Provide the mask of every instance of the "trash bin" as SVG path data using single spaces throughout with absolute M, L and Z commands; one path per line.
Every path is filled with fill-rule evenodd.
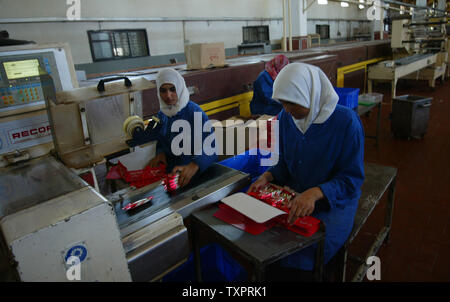
M 426 134 L 427 129 L 432 98 L 412 95 L 404 95 L 393 98 L 392 110 L 391 131 L 395 137 L 404 138 L 421 138 Z

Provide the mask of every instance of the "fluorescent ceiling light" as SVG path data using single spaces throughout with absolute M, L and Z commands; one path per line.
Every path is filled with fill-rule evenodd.
M 359 9 L 363 9 L 365 6 L 361 4 L 359 4 L 358 7 Z M 359 0 L 359 3 L 363 3 L 364 5 L 365 1 L 363 0 Z
M 324 5 L 328 4 L 328 1 L 326 0 L 318 0 L 318 4 L 320 5 Z
M 341 3 L 341 7 L 347 7 L 350 5 L 346 2 L 341 2 L 340 5 Z

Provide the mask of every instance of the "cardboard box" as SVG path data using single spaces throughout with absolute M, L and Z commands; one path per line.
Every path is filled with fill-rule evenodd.
M 216 140 L 216 149 L 218 153 L 219 160 L 245 152 L 245 151 L 253 148 L 257 148 L 257 144 L 258 130 L 256 120 L 245 120 L 245 118 L 237 117 L 231 117 L 226 120 L 216 122 L 213 126 L 215 130 Z
M 185 50 L 187 69 L 202 69 L 214 67 L 222 67 L 226 65 L 225 56 L 224 43 L 222 42 L 220 43 L 205 43 L 186 45 Z
M 258 128 L 258 144 L 260 149 L 271 149 L 273 141 L 274 141 L 275 137 L 272 137 L 273 127 L 271 123 L 275 118 L 276 120 L 276 116 L 266 115 L 262 115 L 256 120 Z M 262 123 L 262 121 L 264 121 L 267 123 Z
M 270 142 L 272 141 L 268 136 L 270 132 L 270 126 L 269 129 L 264 121 L 272 121 L 276 116 L 263 115 L 256 119 L 257 120 L 238 116 L 231 117 L 226 120 L 216 122 L 213 126 L 215 128 L 216 140 L 216 146 L 218 154 L 219 160 L 242 153 L 250 149 L 265 147 L 266 148 L 270 148 Z

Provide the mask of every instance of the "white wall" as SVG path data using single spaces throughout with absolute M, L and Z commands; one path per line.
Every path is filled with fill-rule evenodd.
M 184 52 L 184 39 L 189 43 L 212 42 L 224 42 L 226 48 L 235 48 L 242 43 L 242 27 L 250 25 L 269 25 L 271 42 L 278 43 L 282 35 L 282 21 L 245 21 L 245 19 L 262 18 L 282 18 L 282 0 L 229 0 L 225 1 L 217 0 L 166 0 L 162 1 L 150 0 L 80 0 L 80 16 L 82 21 L 73 22 L 1 23 L 2 19 L 18 19 L 40 21 L 44 18 L 57 18 L 61 20 L 66 19 L 67 11 L 72 4 L 67 5 L 65 0 L 0 0 L 0 29 L 8 30 L 11 38 L 34 41 L 38 43 L 59 42 L 68 42 L 71 48 L 75 64 L 92 63 L 87 30 L 112 29 L 123 29 L 142 28 L 147 30 L 150 52 L 152 56 L 180 53 Z M 174 22 L 83 22 L 83 20 L 90 20 L 99 18 L 174 18 L 183 19 L 208 18 L 213 19 L 238 18 L 238 21 L 196 21 L 184 22 L 184 28 L 185 38 L 183 34 L 183 22 L 178 21 Z
M 110 18 L 117 17 L 130 18 L 134 17 L 138 18 L 151 17 L 217 17 L 277 17 L 282 16 L 282 12 L 281 1 L 276 0 L 177 0 L 81 0 L 81 18 L 93 18 L 97 17 Z M 0 0 L 0 18 L 27 18 L 50 17 L 66 17 L 66 11 L 69 6 L 66 4 L 66 0 Z
M 360 10 L 357 5 L 350 3 L 348 7 L 341 7 L 339 3 L 330 1 L 327 5 L 320 5 L 316 2 L 309 7 L 307 11 L 308 15 L 308 18 L 322 18 L 343 19 L 366 19 L 366 9 Z
M 367 8 L 359 9 L 357 5 L 350 3 L 348 7 L 341 7 L 340 3 L 333 2 L 329 1 L 327 5 L 318 5 L 316 1 L 307 11 L 308 17 L 308 34 L 316 32 L 316 24 L 326 24 L 330 25 L 330 39 L 346 38 L 353 36 L 356 28 L 361 28 L 368 32 L 370 31 L 371 26 L 369 22 L 344 21 L 347 20 L 367 20 L 366 12 Z M 329 21 L 323 20 L 313 20 L 316 19 L 330 19 Z M 341 36 L 338 36 L 338 31 L 340 32 Z
M 75 64 L 83 64 L 92 62 L 87 30 L 112 29 L 122 29 L 143 28 L 147 30 L 150 52 L 151 56 L 174 54 L 184 52 L 184 43 L 216 42 L 223 41 L 226 48 L 236 48 L 242 41 L 242 27 L 254 25 L 269 25 L 271 44 L 279 44 L 283 33 L 283 21 L 278 19 L 283 17 L 282 0 L 166 0 L 162 1 L 152 0 L 81 0 L 80 15 L 82 21 L 72 22 L 66 20 L 67 10 L 71 5 L 67 5 L 67 0 L 0 0 L 0 29 L 9 31 L 11 39 L 32 40 L 38 43 L 61 42 L 68 42 L 71 48 Z M 347 18 L 356 19 L 366 14 L 353 5 L 348 8 L 341 8 L 338 4 L 330 2 L 327 6 L 312 5 L 307 12 L 307 18 Z M 301 13 L 296 15 L 293 11 L 293 35 L 304 35 L 308 33 L 315 33 L 315 24 L 325 24 L 322 22 L 310 21 L 306 23 Z M 138 22 L 113 22 L 109 21 L 93 22 L 89 20 L 101 18 L 164 18 L 192 19 L 185 22 L 178 21 L 170 22 L 150 22 L 146 21 Z M 292 9 L 302 9 L 304 0 L 293 0 Z M 335 38 L 337 31 L 337 22 L 331 22 L 331 38 Z M 341 37 L 347 37 L 346 27 L 342 21 L 340 27 Z M 62 22 L 38 22 L 44 18 L 57 18 Z M 234 21 L 214 21 L 219 18 L 238 18 Z M 4 21 L 21 19 L 22 23 L 1 23 Z M 209 18 L 213 21 L 193 21 L 196 18 Z M 251 21 L 255 18 L 267 18 L 276 20 Z M 33 23 L 26 22 L 34 19 Z

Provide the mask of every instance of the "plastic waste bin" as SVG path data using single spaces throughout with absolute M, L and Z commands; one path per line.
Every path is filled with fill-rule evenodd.
M 395 137 L 404 138 L 421 138 L 426 134 L 427 129 L 432 98 L 412 95 L 404 95 L 393 98 L 392 111 L 391 130 Z

